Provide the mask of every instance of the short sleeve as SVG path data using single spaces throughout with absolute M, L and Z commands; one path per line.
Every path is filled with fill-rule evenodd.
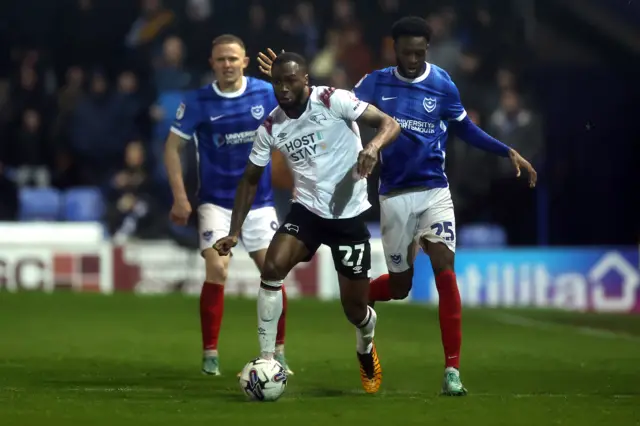
M 461 121 L 468 115 L 462 104 L 460 97 L 459 91 L 453 81 L 449 80 L 447 90 L 447 95 L 444 100 L 444 107 L 442 113 L 443 118 L 449 121 Z
M 266 167 L 270 160 L 271 156 L 271 149 L 273 145 L 273 139 L 265 127 L 266 123 L 259 127 L 257 133 L 249 158 L 250 162 L 259 167 Z M 266 121 L 269 122 L 270 118 Z
M 353 89 L 353 93 L 360 99 L 368 103 L 372 103 L 374 101 L 374 97 L 376 74 L 366 74 L 355 86 Z
M 175 117 L 170 130 L 182 138 L 187 140 L 191 140 L 193 135 L 202 121 L 202 113 L 201 108 L 195 93 L 190 93 L 183 99 L 176 112 Z
M 328 89 L 325 93 L 320 96 L 327 99 L 329 109 L 338 117 L 350 121 L 356 121 L 364 112 L 367 108 L 369 104 L 361 100 L 352 92 L 341 89 Z

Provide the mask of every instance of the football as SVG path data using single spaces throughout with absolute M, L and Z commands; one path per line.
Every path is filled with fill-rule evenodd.
M 284 369 L 280 363 L 273 359 L 268 360 L 260 358 L 256 358 L 246 364 L 241 373 L 239 383 L 242 390 L 251 400 L 260 401 L 275 401 L 281 397 L 284 392 L 287 385 L 287 376 Z

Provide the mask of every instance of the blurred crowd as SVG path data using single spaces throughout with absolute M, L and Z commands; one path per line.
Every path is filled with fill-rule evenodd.
M 247 73 L 260 78 L 255 59 L 257 52 L 268 47 L 302 52 L 309 60 L 312 83 L 350 89 L 368 70 L 393 65 L 395 61 L 389 30 L 395 19 L 408 14 L 424 16 L 434 30 L 428 60 L 446 69 L 457 84 L 470 117 L 484 129 L 539 164 L 543 154 L 541 127 L 527 77 L 530 56 L 517 15 L 504 1 L 316 0 L 312 1 L 238 0 L 232 2 L 219 0 L 71 0 L 60 2 L 22 1 L 6 13 L 11 22 L 1 27 L 0 109 L 0 220 L 17 218 L 19 189 L 30 186 L 50 186 L 62 189 L 79 186 L 99 187 L 107 201 L 106 217 L 113 233 L 122 228 L 125 218 L 145 200 L 141 215 L 149 219 L 137 232 L 147 236 L 160 236 L 169 229 L 165 219 L 171 200 L 161 157 L 165 137 L 183 92 L 213 81 L 207 62 L 212 38 L 227 31 L 245 39 L 252 62 Z M 494 221 L 506 227 L 513 243 L 535 243 L 535 235 L 517 235 L 526 227 L 513 225 L 513 220 L 535 222 L 535 198 L 523 182 L 514 181 L 510 163 L 474 149 L 452 137 L 447 150 L 447 170 L 460 223 Z M 187 183 L 194 188 L 197 182 L 194 149 L 186 149 Z M 376 203 L 375 184 L 371 186 L 372 202 Z

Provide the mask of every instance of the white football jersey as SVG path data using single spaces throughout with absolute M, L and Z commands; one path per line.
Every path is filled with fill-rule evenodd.
M 265 167 L 270 160 L 272 148 L 283 152 L 294 175 L 294 188 L 293 201 L 300 204 L 318 216 L 331 219 L 353 218 L 372 206 L 368 203 L 367 181 L 357 176 L 356 167 L 358 155 L 363 148 L 358 127 L 355 121 L 367 108 L 368 104 L 356 98 L 352 92 L 323 86 L 313 87 L 306 110 L 298 119 L 290 119 L 280 107 L 276 107 L 260 127 L 249 158 L 254 165 Z

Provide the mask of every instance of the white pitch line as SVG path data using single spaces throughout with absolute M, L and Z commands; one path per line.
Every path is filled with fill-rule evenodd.
M 508 394 L 494 393 L 484 393 L 470 393 L 469 397 L 525 399 L 544 398 L 558 398 L 562 399 L 581 398 L 608 398 L 621 399 L 640 398 L 640 394 L 612 394 L 556 393 L 512 393 Z M 60 392 L 107 393 L 169 393 L 178 390 L 155 387 L 69 387 L 71 388 L 53 389 L 51 391 Z M 438 394 L 399 390 L 383 390 L 377 395 L 383 397 L 387 396 L 392 397 L 403 397 L 413 399 L 424 399 L 441 397 Z M 353 389 L 333 389 L 328 393 L 335 393 L 336 398 L 342 395 L 355 395 L 364 394 L 363 390 Z M 316 393 L 316 396 L 308 396 L 318 398 L 317 390 L 309 389 L 307 391 L 297 392 L 294 389 L 291 396 L 295 399 L 299 399 L 304 398 L 306 394 L 312 395 Z M 7 393 L 28 392 L 27 388 L 5 387 L 0 387 L 0 393 L 7 392 Z
M 553 322 L 534 319 L 518 315 L 501 313 L 492 315 L 499 322 L 509 325 L 515 325 L 528 328 L 545 329 L 561 329 L 570 330 L 578 334 L 602 338 L 623 340 L 636 342 L 640 342 L 640 337 L 626 333 L 600 329 L 591 327 L 557 323 Z

